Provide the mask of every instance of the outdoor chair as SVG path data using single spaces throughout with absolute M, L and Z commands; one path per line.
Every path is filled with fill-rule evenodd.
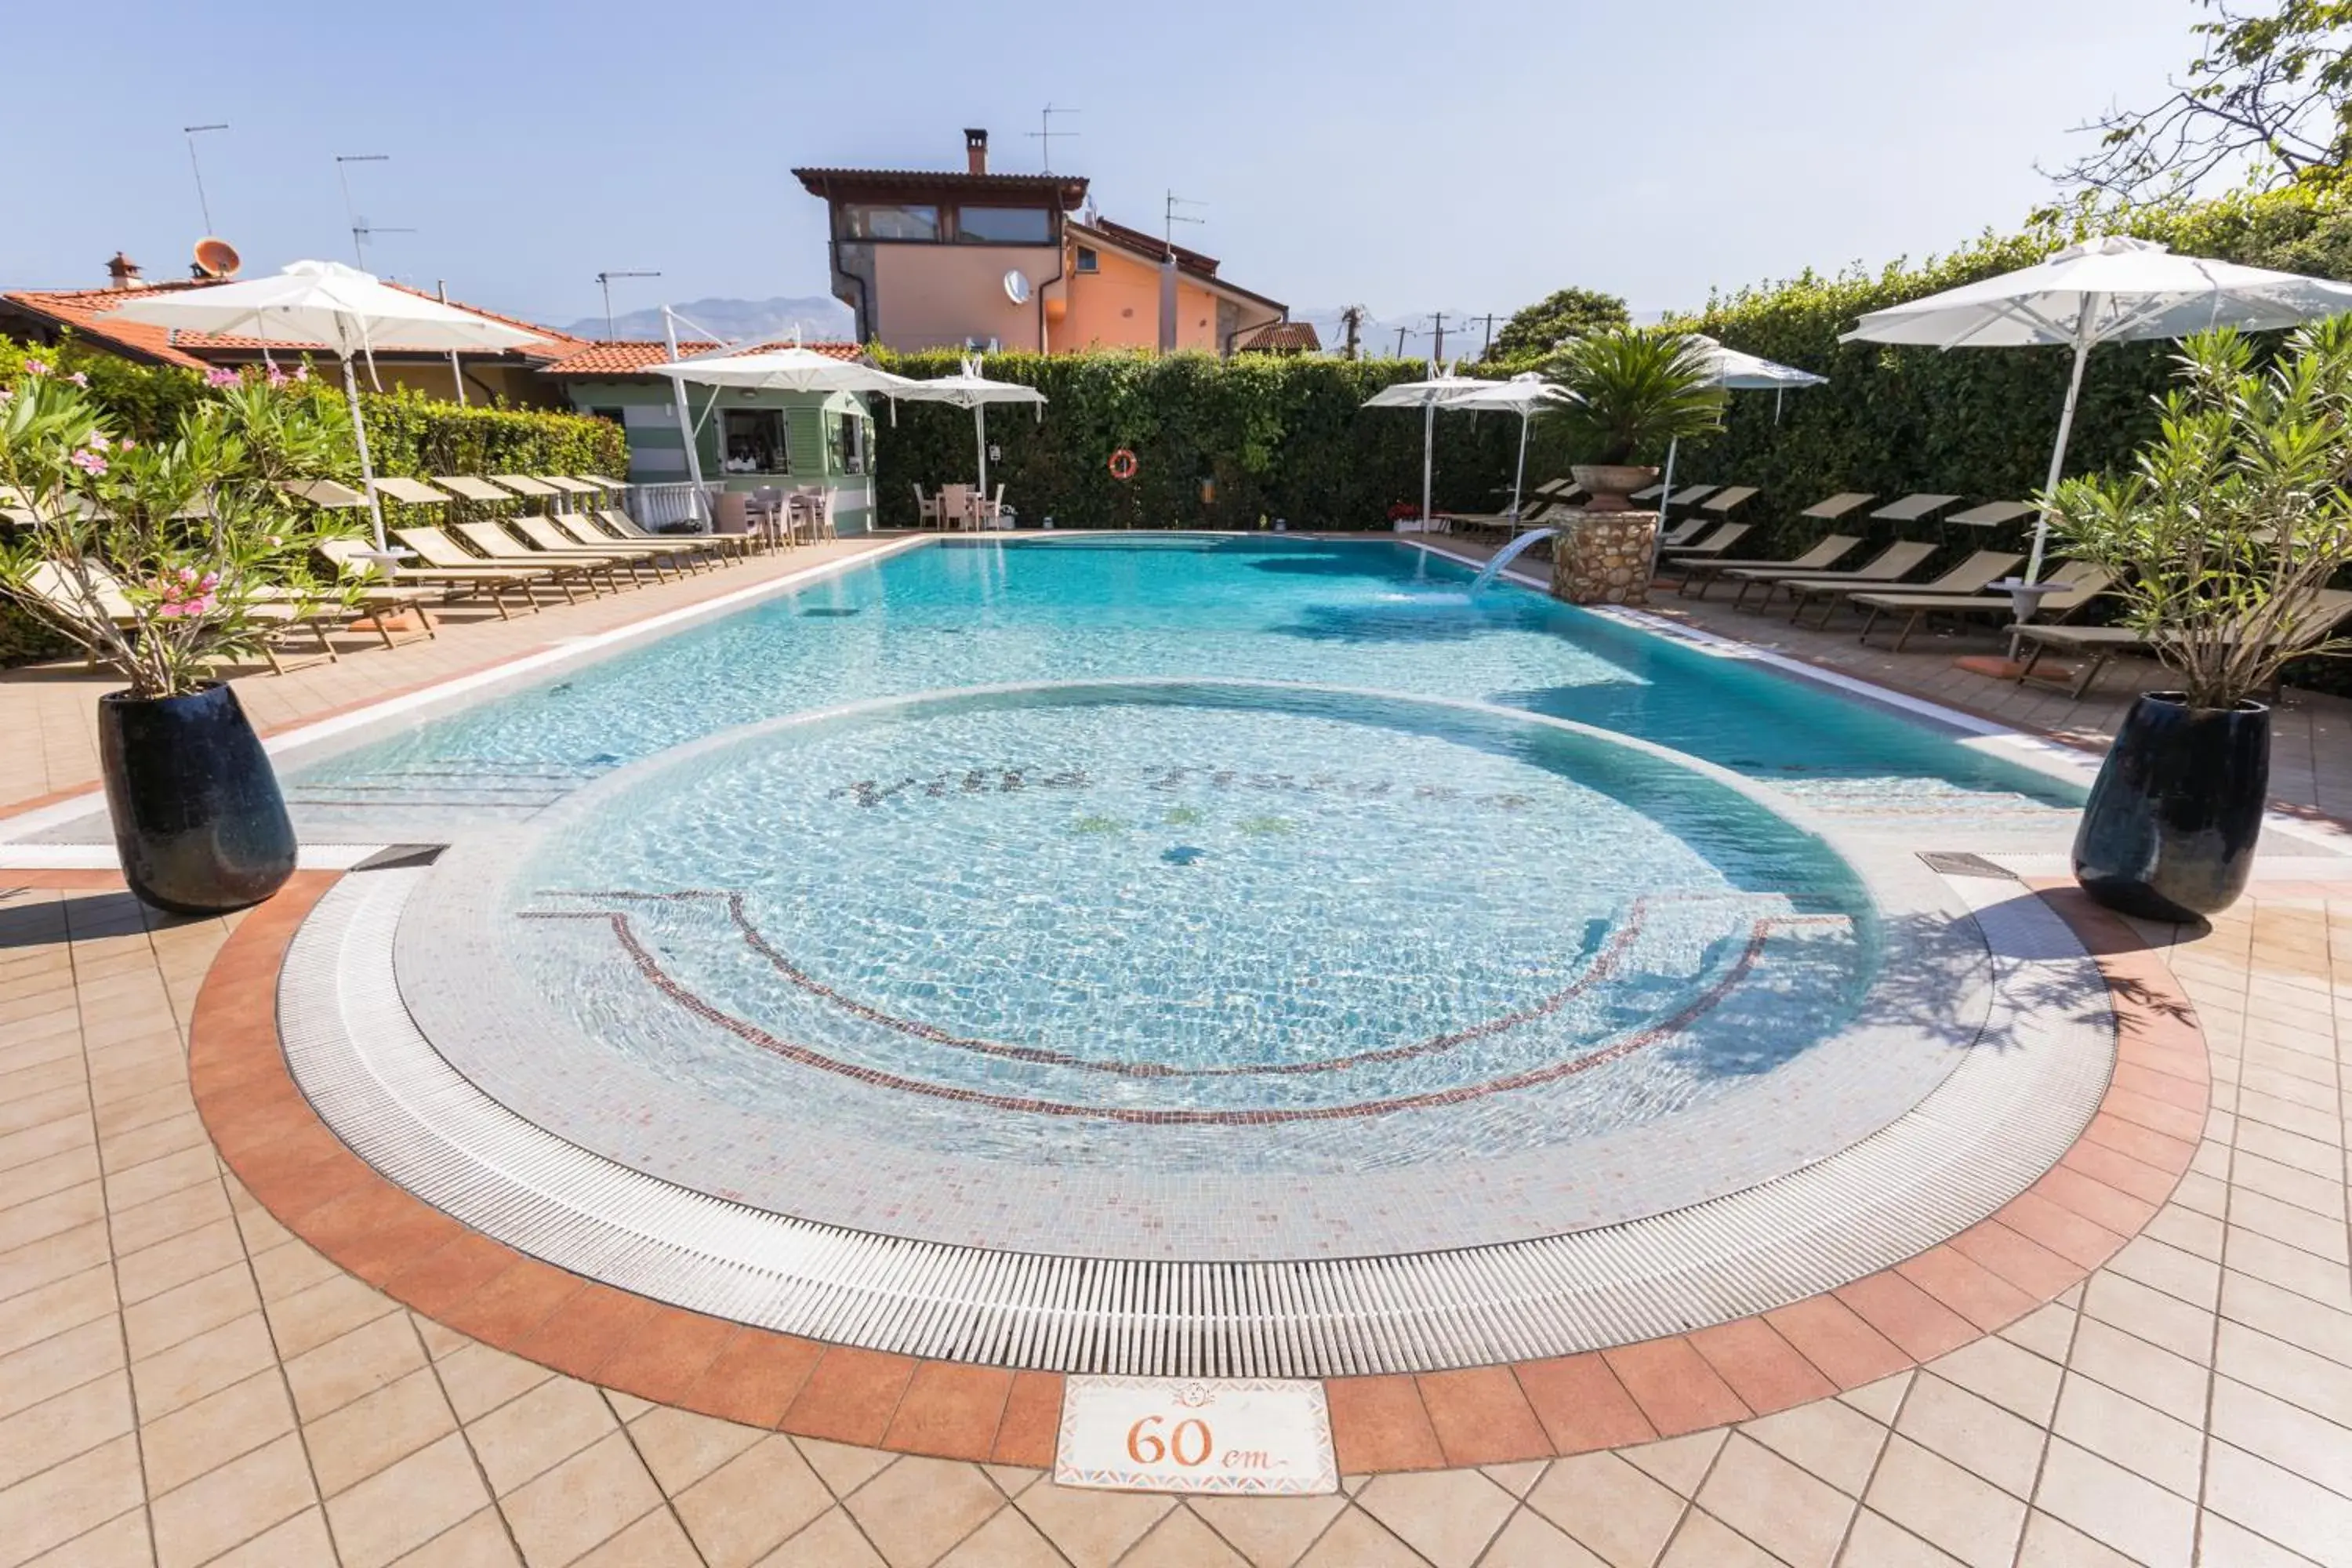
M 1715 520 L 1703 517 L 1687 519 L 1660 539 L 1659 549 L 1663 551 L 1685 546 L 1694 540 L 1706 529 L 1715 525 Z
M 562 593 L 567 603 L 576 603 L 572 585 L 577 574 L 541 556 L 529 563 L 518 563 L 514 560 L 496 561 L 471 554 L 450 535 L 438 527 L 415 527 L 394 530 L 394 537 L 439 574 L 464 573 L 479 584 L 497 574 L 533 596 L 541 586 Z M 397 576 L 404 577 L 409 570 L 404 567 Z
M 2014 627 L 2021 650 L 2031 647 L 2015 678 L 2021 685 L 2029 681 L 2066 690 L 2070 698 L 2080 699 L 2112 658 L 2124 652 L 2156 652 L 2158 644 L 2145 633 L 2125 626 L 2074 626 L 2032 623 Z M 2309 595 L 2305 631 L 2314 618 L 2329 630 L 2352 614 L 2352 590 L 2315 590 Z M 2086 661 L 2070 684 L 2062 678 L 2036 677 L 2034 673 L 2044 654 L 2053 649 Z
M 84 569 L 89 580 L 87 592 L 77 579 L 52 562 L 42 562 L 26 574 L 26 585 L 35 595 L 57 606 L 61 613 L 80 616 L 93 607 L 122 632 L 138 630 L 140 622 L 119 582 L 105 566 L 94 561 L 84 561 Z M 338 605 L 318 606 L 307 612 L 295 605 L 249 605 L 247 613 L 260 625 L 255 647 L 273 673 L 283 675 L 289 668 L 278 656 L 277 647 L 297 626 L 308 628 L 318 642 L 319 656 L 291 668 L 300 668 L 318 662 L 336 662 L 340 659 L 326 634 L 329 625 L 350 618 L 350 613 Z M 88 663 L 95 668 L 98 662 L 95 651 L 85 651 Z
M 748 535 L 718 533 L 680 536 L 656 533 L 646 530 L 623 508 L 604 508 L 595 514 L 595 520 L 608 532 L 626 542 L 683 542 L 721 561 L 743 560 L 751 552 L 752 545 Z
M 1722 489 L 1699 504 L 1700 510 L 1725 517 L 1760 492 L 1758 487 L 1735 485 Z
M 1977 551 L 1937 578 L 1916 586 L 1916 595 L 1936 596 L 1973 595 L 2003 574 L 2014 570 L 2023 560 L 2022 553 L 1994 551 Z M 1872 589 L 1828 580 L 1797 579 L 1783 584 L 1794 601 L 1790 622 L 1799 624 L 1809 603 L 1819 601 L 1825 605 L 1821 627 L 1827 628 L 1839 605 Z M 1888 589 L 1881 596 L 1894 598 L 1905 596 L 1904 590 Z
M 527 545 L 497 523 L 478 522 L 455 525 L 457 535 L 494 563 L 520 566 L 540 566 L 553 573 L 559 587 L 576 581 L 587 586 L 593 597 L 599 591 L 599 579 L 617 594 L 620 586 L 613 567 L 624 563 L 614 552 L 593 553 L 574 548 L 559 551 Z
M 940 496 L 926 496 L 919 482 L 912 486 L 916 499 L 918 510 L 918 527 L 940 527 L 944 523 Z
M 1677 591 L 1679 596 L 1687 596 L 1694 584 L 1698 585 L 1698 596 L 1705 599 L 1707 590 L 1728 571 L 1754 567 L 1784 569 L 1800 573 L 1826 570 L 1861 543 L 1859 536 L 1832 534 L 1819 540 L 1810 550 L 1796 557 L 1780 561 L 1756 559 L 1702 559 L 1678 563 L 1685 568 Z
M 359 539 L 335 539 L 320 542 L 315 550 L 347 579 L 353 579 L 394 592 L 438 590 L 445 603 L 473 595 L 487 595 L 501 619 L 511 619 L 506 601 L 506 593 L 520 588 L 524 604 L 534 611 L 539 607 L 531 588 L 537 576 L 464 557 L 466 565 L 452 567 L 391 565 L 367 555 L 368 545 Z
M 996 530 L 1004 528 L 1003 485 L 1000 483 L 995 488 L 992 497 L 977 498 L 978 516 L 978 526 L 984 530 Z
M 1668 568 L 1680 568 L 1685 560 L 1700 556 L 1719 555 L 1750 530 L 1748 524 L 1727 523 L 1717 527 L 1713 532 L 1695 542 L 1664 546 L 1661 552 L 1675 558 L 1664 563 Z
M 1768 609 L 1782 585 L 1798 581 L 1826 582 L 1868 585 L 1891 584 L 1926 562 L 1936 552 L 1934 543 L 1916 542 L 1896 542 L 1859 568 L 1838 573 L 1822 573 L 1783 566 L 1727 568 L 1721 575 L 1741 584 L 1733 606 L 1744 608 L 1750 589 L 1760 585 L 1766 590 L 1759 609 Z
M 943 484 L 940 492 L 940 505 L 943 528 L 968 529 L 971 526 L 971 503 L 972 486 L 959 484 Z
M 1896 592 L 1850 595 L 1850 603 L 1870 613 L 1857 639 L 1865 643 L 1881 618 L 1900 615 L 1905 617 L 1892 647 L 1899 653 L 1922 622 L 1941 615 L 1958 620 L 1987 616 L 2008 618 L 2014 615 L 2014 603 L 2006 592 L 1990 590 L 1977 595 L 1910 594 Z M 2107 590 L 2114 579 L 2111 572 L 2088 563 L 2069 563 L 2059 567 L 2044 580 L 2063 585 L 2063 590 L 2041 596 L 2035 614 L 2061 621 Z

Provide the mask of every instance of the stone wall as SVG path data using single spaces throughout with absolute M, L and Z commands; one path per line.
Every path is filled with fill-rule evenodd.
M 1654 544 L 1658 518 L 1654 511 L 1572 514 L 1553 541 L 1553 595 L 1571 604 L 1647 605 Z

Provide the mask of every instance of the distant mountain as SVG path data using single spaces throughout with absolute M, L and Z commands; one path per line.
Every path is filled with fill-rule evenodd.
M 846 305 L 827 296 L 772 298 L 764 300 L 711 298 L 679 304 L 672 308 L 701 331 L 697 332 L 681 324 L 681 336 L 711 334 L 729 341 L 750 341 L 788 335 L 797 327 L 806 341 L 844 341 L 853 336 L 856 318 Z M 666 334 L 661 310 L 656 308 L 614 314 L 611 331 L 622 339 L 659 340 Z M 562 330 L 583 338 L 602 339 L 607 335 L 607 321 L 600 315 L 572 322 Z

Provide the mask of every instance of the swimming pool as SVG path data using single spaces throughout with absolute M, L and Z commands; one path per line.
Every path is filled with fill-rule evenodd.
M 1966 745 L 1953 733 L 1746 661 L 1725 658 L 1556 603 L 1506 581 L 1473 597 L 1469 567 L 1402 542 L 1255 537 L 1114 535 L 1013 542 L 940 541 L 782 593 L 741 612 L 365 744 L 286 769 L 287 795 L 309 839 L 437 838 L 454 823 L 520 822 L 612 770 L 730 727 L 847 701 L 983 684 L 1123 677 L 1239 676 L 1486 701 L 1625 732 L 1732 769 L 1831 813 L 1916 818 L 1955 810 L 2038 823 L 2080 803 L 2075 787 Z

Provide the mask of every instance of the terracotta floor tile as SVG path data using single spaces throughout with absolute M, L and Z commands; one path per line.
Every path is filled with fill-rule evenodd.
M 1606 1350 L 1602 1355 L 1660 1436 L 1669 1436 L 1746 1418 L 1752 1413 L 1685 1338 L 1678 1336 Z
M 449 1327 L 502 1349 L 530 1333 L 587 1284 L 582 1278 L 530 1258 L 520 1258 L 461 1302 L 434 1315 Z
M 684 1402 L 691 1408 L 724 1419 L 763 1427 L 778 1426 L 823 1353 L 823 1347 L 811 1342 L 751 1328 L 739 1328 L 722 1346 Z
M 567 1299 L 538 1327 L 507 1346 L 513 1352 L 580 1378 L 593 1379 L 612 1352 L 667 1309 L 646 1298 L 591 1282 Z
M 784 1416 L 782 1426 L 793 1433 L 839 1442 L 871 1445 L 883 1438 L 917 1365 L 911 1358 L 842 1346 L 825 1349 Z
M 2080 1281 L 2084 1273 L 2082 1267 L 1996 1220 L 1986 1220 L 1959 1234 L 1945 1244 L 2039 1301 L 2051 1300 Z
M 382 1288 L 389 1294 L 419 1311 L 436 1318 L 457 1306 L 520 1259 L 520 1255 L 487 1237 L 463 1230 L 440 1247 L 419 1257 L 384 1280 Z
M 982 1462 L 993 1457 L 996 1436 L 1014 1376 L 1009 1370 L 926 1361 L 919 1362 L 881 1441 L 893 1450 Z
M 1991 1216 L 1994 1220 L 2087 1271 L 2101 1265 L 2120 1247 L 2125 1237 L 2037 1194 L 2027 1192 L 2011 1200 Z
M 999 1464 L 1043 1468 L 1054 1463 L 1065 1384 L 1061 1374 L 1022 1371 L 1014 1377 L 995 1441 L 993 1458 Z
M 1780 1410 L 1807 1401 L 1829 1397 L 1839 1390 L 1761 1319 L 1748 1318 L 1696 1331 L 1687 1336 L 1691 1343 L 1743 1403 L 1759 1415 Z
M 1622 1444 L 1645 1442 L 1659 1435 L 1600 1353 L 1584 1354 L 1517 1364 L 1514 1370 L 1531 1406 L 1558 1454 L 1575 1454 Z
M 604 1359 L 597 1379 L 610 1386 L 656 1403 L 677 1404 L 685 1398 L 738 1329 L 727 1321 L 676 1309 L 666 1309 L 642 1323 Z
M 1342 1473 L 1437 1468 L 1445 1462 L 1444 1454 L 1413 1378 L 1407 1376 L 1373 1376 L 1328 1379 L 1325 1383 L 1338 1466 Z
M 1507 1365 L 1417 1375 L 1422 1401 L 1449 1466 L 1497 1464 L 1549 1457 L 1553 1447 L 1519 1384 Z
M 1980 1331 L 1988 1332 L 2011 1322 L 2040 1304 L 2038 1299 L 2003 1279 L 1958 1249 L 1946 1246 L 1933 1248 L 1898 1266 L 1896 1272 Z
M 2028 1190 L 2080 1215 L 2105 1228 L 2126 1238 L 2137 1234 L 2153 1215 L 2158 1205 L 2094 1179 L 2081 1170 L 2063 1163 L 2045 1173 Z
M 1836 1298 L 1819 1296 L 1764 1314 L 1767 1322 L 1808 1361 L 1842 1389 L 1853 1389 L 1910 1367 L 1913 1360 Z

